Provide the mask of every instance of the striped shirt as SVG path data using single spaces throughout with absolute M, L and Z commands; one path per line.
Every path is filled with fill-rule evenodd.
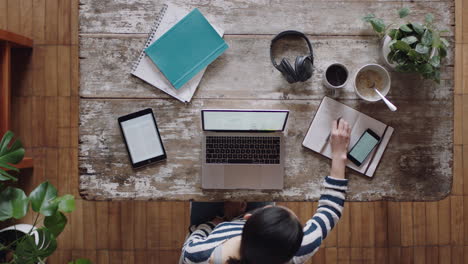
M 327 176 L 323 184 L 324 190 L 320 198 L 318 208 L 316 212 L 311 219 L 307 221 L 304 227 L 304 237 L 300 248 L 291 261 L 293 264 L 303 263 L 309 259 L 317 250 L 327 235 L 336 224 L 341 216 L 344 204 L 348 180 L 344 179 L 337 179 Z M 221 223 L 216 226 L 210 222 L 191 228 L 192 233 L 186 240 L 182 249 L 181 263 L 192 264 L 200 264 L 198 263 L 208 264 L 211 255 L 215 248 L 227 240 L 234 237 L 241 235 L 245 220 L 238 220 L 234 221 Z

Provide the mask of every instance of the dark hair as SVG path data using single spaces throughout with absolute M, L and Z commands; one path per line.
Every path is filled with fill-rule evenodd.
M 283 264 L 289 261 L 299 249 L 303 238 L 303 231 L 302 226 L 298 219 L 287 210 L 281 207 L 268 207 L 256 210 L 247 221 L 243 229 L 240 248 L 240 260 L 230 258 L 228 261 L 229 264 Z

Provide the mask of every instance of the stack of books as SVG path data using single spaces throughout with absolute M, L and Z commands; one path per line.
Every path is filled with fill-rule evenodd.
M 165 4 L 156 19 L 152 28 L 144 49 L 135 63 L 130 73 L 183 102 L 190 102 L 199 84 L 207 66 L 223 53 L 229 47 L 222 37 L 223 31 L 212 26 L 197 8 L 190 12 L 184 8 L 169 4 Z

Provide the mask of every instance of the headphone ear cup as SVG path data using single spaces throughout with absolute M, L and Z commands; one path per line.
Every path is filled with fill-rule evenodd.
M 289 83 L 294 83 L 298 81 L 295 70 L 294 69 L 286 58 L 283 58 L 280 64 L 280 67 L 283 69 L 283 73 Z
M 313 69 L 311 59 L 307 56 L 298 56 L 297 58 L 296 56 L 295 66 L 296 76 L 298 77 L 298 81 L 304 82 L 312 76 Z

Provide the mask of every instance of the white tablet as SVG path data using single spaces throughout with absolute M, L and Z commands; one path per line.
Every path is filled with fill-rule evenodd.
M 155 162 L 163 160 L 167 158 L 165 150 L 160 136 L 155 118 L 152 109 L 148 108 L 125 116 L 119 117 L 118 120 L 120 127 L 133 168 L 137 168 Z

